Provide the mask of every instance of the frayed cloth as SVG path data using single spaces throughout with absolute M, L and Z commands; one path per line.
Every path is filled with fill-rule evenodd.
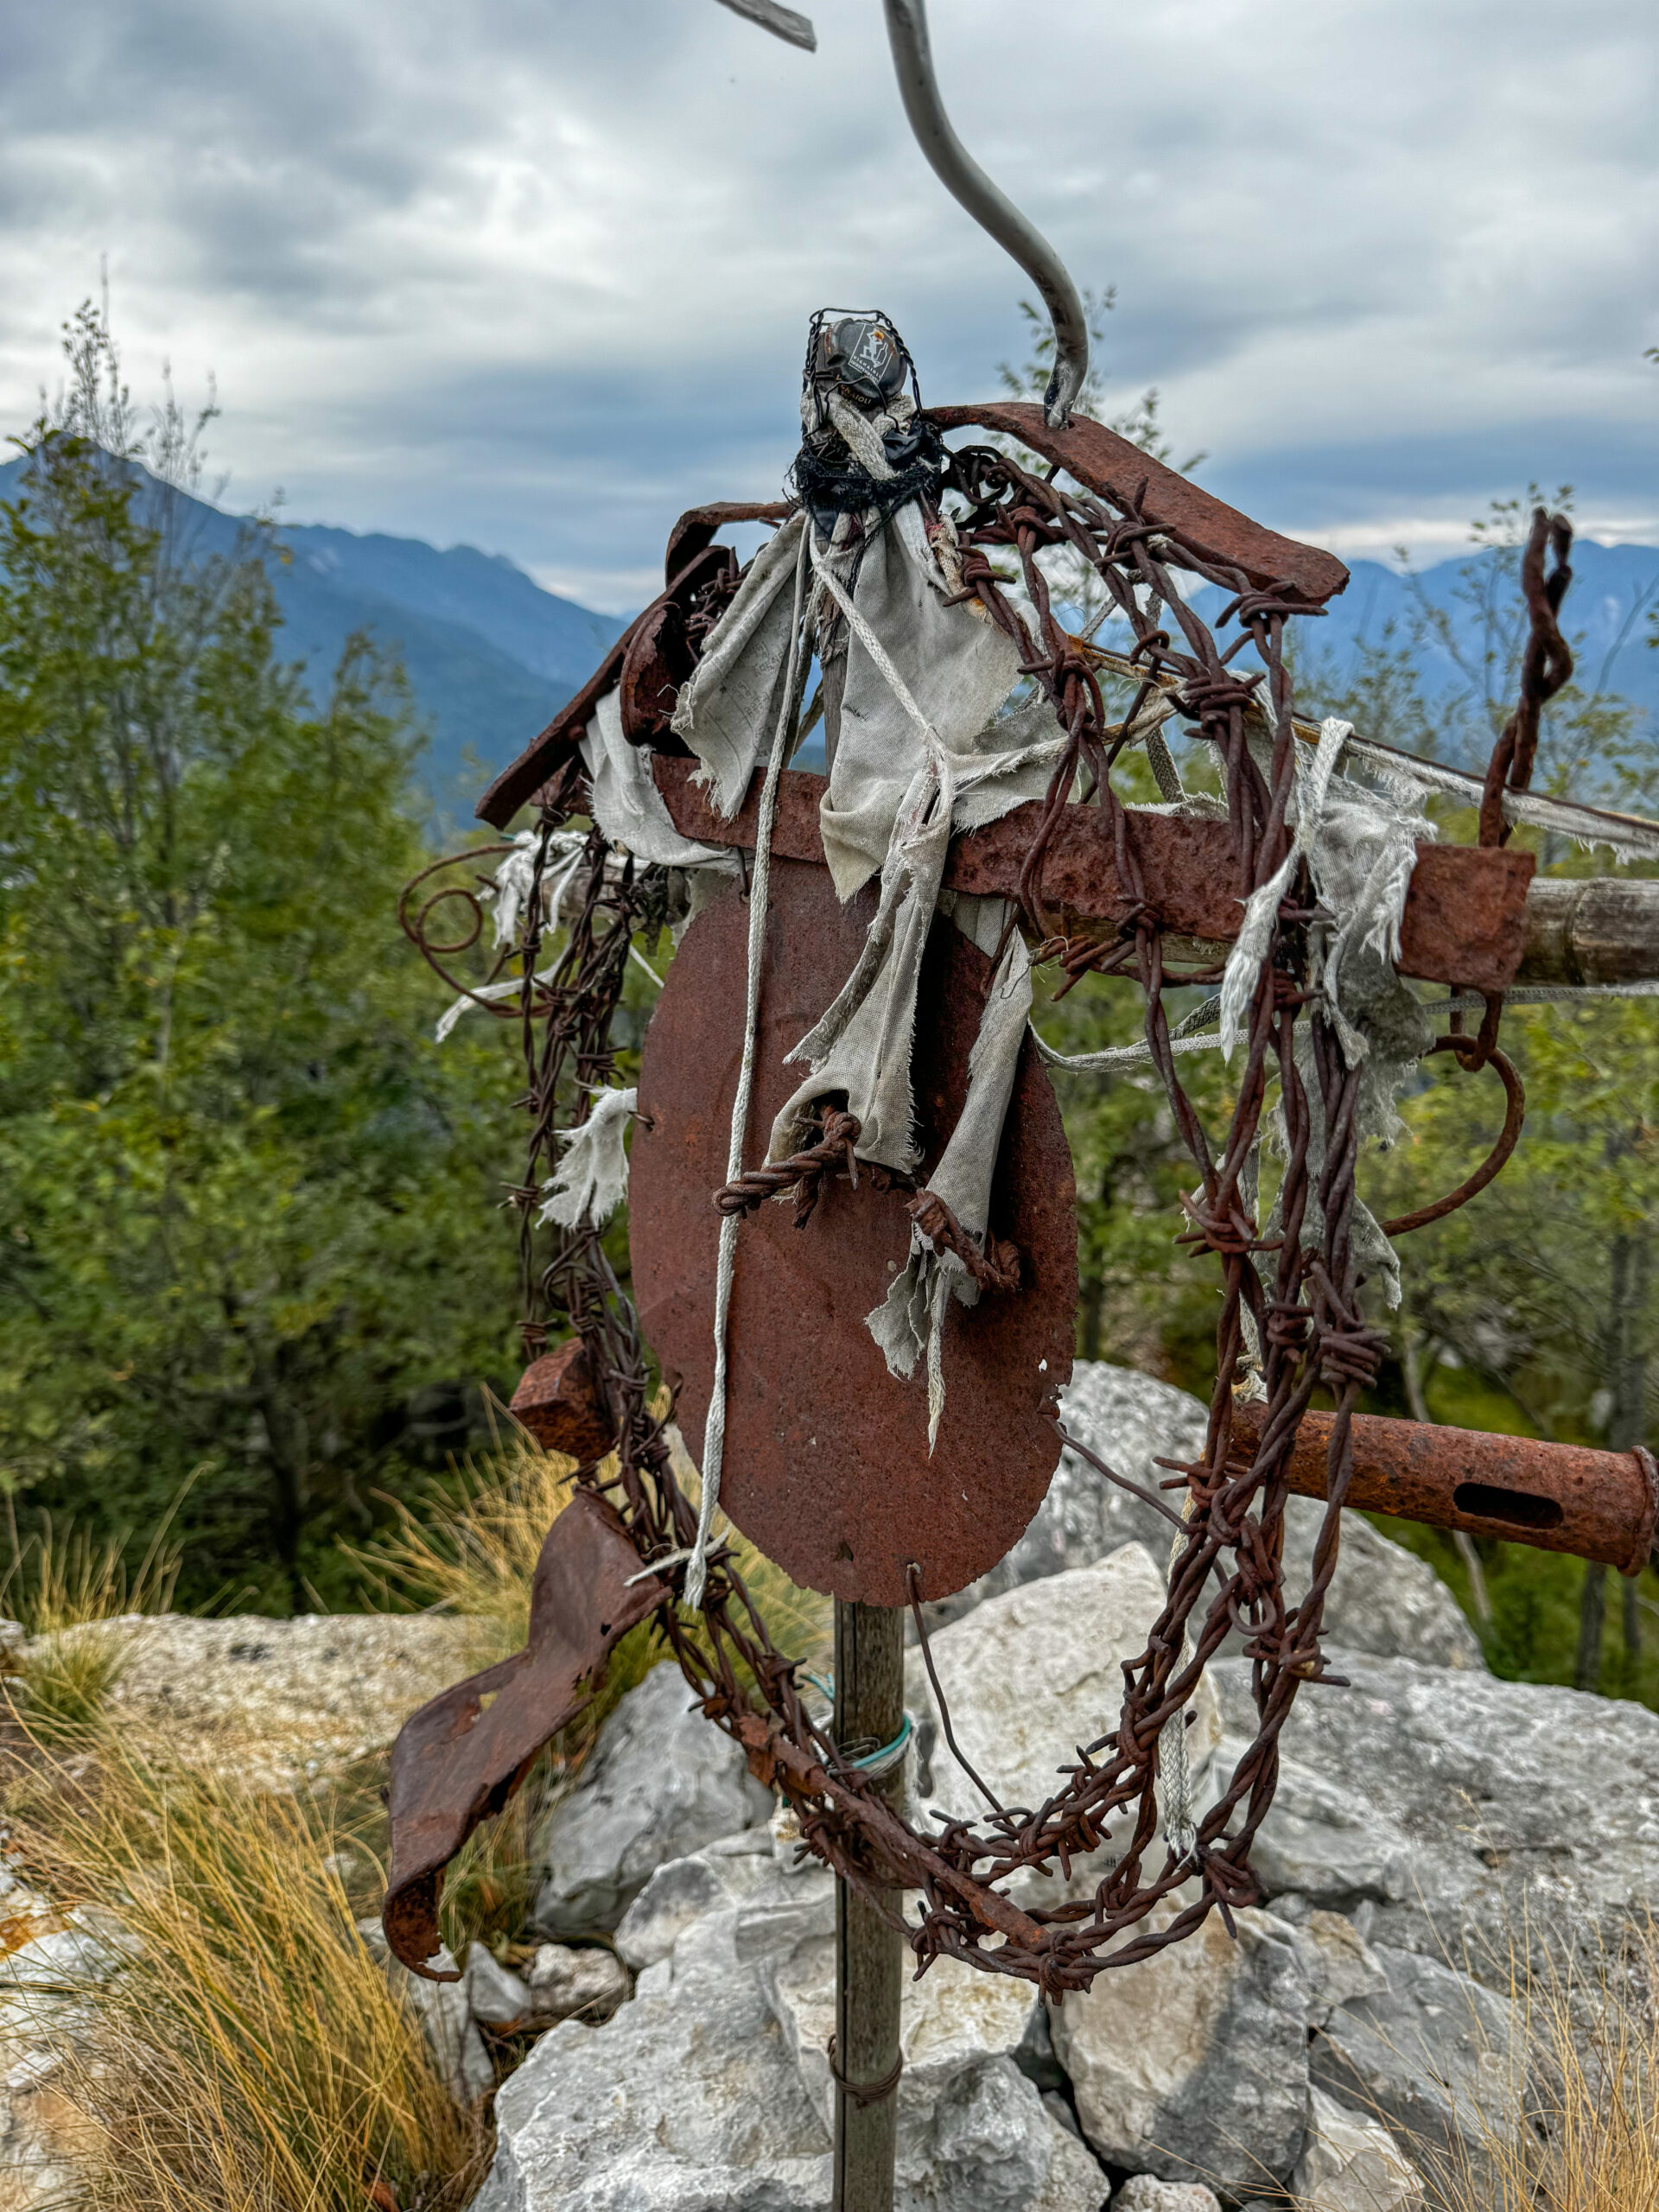
M 798 512 L 782 524 L 752 561 L 734 597 L 708 639 L 703 654 L 679 695 L 671 726 L 702 763 L 698 780 L 709 786 L 715 810 L 728 818 L 740 808 L 777 722 L 779 689 L 785 683 L 793 633 L 792 588 L 806 518 Z
M 961 1225 L 982 1245 L 988 1230 L 989 1203 L 1001 1135 L 1032 1004 L 1031 968 L 1027 947 L 1017 931 L 1010 936 L 995 971 L 969 1062 L 969 1090 L 962 1114 L 926 1188 L 946 1205 Z M 907 1264 L 891 1284 L 886 1300 L 865 1319 L 891 1375 L 906 1380 L 925 1354 L 928 1384 L 930 1454 L 935 1447 L 945 1400 L 943 1357 L 944 1324 L 951 1296 L 967 1308 L 977 1304 L 981 1287 L 956 1252 L 937 1248 L 919 1229 L 913 1228 Z M 946 895 L 955 925 L 991 955 L 1006 925 L 1007 908 L 1004 900 Z
M 595 1090 L 588 1118 L 565 1135 L 563 1154 L 556 1173 L 543 1186 L 546 1194 L 537 1221 L 572 1230 L 583 1226 L 602 1228 L 627 1195 L 628 1162 L 625 1142 L 628 1125 L 637 1110 L 636 1088 Z
M 628 743 L 622 730 L 620 691 L 613 690 L 600 701 L 591 718 L 581 747 L 592 786 L 594 817 L 610 844 L 623 848 L 644 863 L 687 869 L 712 865 L 730 867 L 731 854 L 685 838 L 677 830 L 651 772 L 651 751 Z

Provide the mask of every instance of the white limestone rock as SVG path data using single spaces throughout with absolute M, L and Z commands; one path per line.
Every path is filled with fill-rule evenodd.
M 463 1982 L 469 2009 L 474 2020 L 496 2034 L 517 2033 L 530 2024 L 533 2018 L 533 2002 L 530 1990 L 522 1977 L 499 1964 L 483 1944 L 474 1942 L 468 1947 L 463 1971 Z
M 68 1641 L 97 1643 L 113 1650 L 116 1671 L 104 1698 L 106 1713 L 126 1732 L 142 1741 L 150 1735 L 164 1738 L 169 1754 L 202 1769 L 281 1788 L 385 1751 L 412 1710 L 480 1663 L 476 1623 L 431 1615 L 364 1615 L 201 1618 L 178 1615 L 137 1616 L 87 1623 L 60 1632 Z M 48 1638 L 21 1646 L 14 1656 L 23 1666 Z
M 632 1993 L 626 1966 L 612 1952 L 596 1944 L 575 1947 L 550 1943 L 538 1946 L 524 1978 L 536 2024 L 549 2025 L 573 2018 L 594 2026 L 607 2019 Z
M 1300 1691 L 1281 1737 L 1281 1794 L 1260 1830 L 1252 1859 L 1274 1901 L 1286 1892 L 1350 1914 L 1372 1944 L 1457 1958 L 1468 1973 L 1504 1992 L 1516 1955 L 1538 1967 L 1548 1947 L 1593 1955 L 1659 1888 L 1659 1716 L 1632 1702 L 1341 1652 L 1335 1662 L 1352 1687 Z M 1212 1669 L 1231 1750 L 1254 1724 L 1246 1663 L 1222 1659 Z
M 1054 2051 L 1070 2076 L 1084 2137 L 1105 2163 L 1176 2182 L 1199 2178 L 1236 2196 L 1287 2177 L 1302 2147 L 1308 2107 L 1306 1989 L 1287 1929 L 1270 1915 L 1248 1910 L 1236 1915 L 1237 1938 L 1212 1913 L 1193 1935 L 1144 1962 L 1102 1973 L 1088 1992 L 1069 1994 L 1050 2016 Z M 1158 1909 L 1166 1920 L 1177 1907 Z
M 993 1598 L 931 1637 L 934 1664 L 962 1753 L 1004 1805 L 1039 1806 L 1061 1784 L 1060 1768 L 1075 1764 L 1075 1751 L 1116 1731 L 1123 1692 L 1123 1662 L 1141 1653 L 1165 1599 L 1164 1579 L 1144 1548 L 1131 1542 L 1089 1567 L 1074 1568 Z M 968 1815 L 982 1808 L 977 1795 L 950 1755 L 918 1650 L 911 1652 L 906 1663 L 906 1702 L 921 1719 L 929 1758 L 911 1766 L 912 1818 L 920 1826 L 935 1805 Z M 1116 1860 L 1110 1838 L 1097 1853 L 1076 1860 L 1071 1883 L 1023 1873 L 1007 1885 L 1016 1903 L 1051 1904 L 1089 1891 Z M 1206 1678 L 1188 1709 L 1196 1716 L 1187 1732 L 1188 1756 L 1198 1804 L 1204 1808 L 1220 1732 L 1217 1702 Z
M 772 1833 L 769 1827 L 747 1829 L 715 1841 L 699 1852 L 671 1860 L 656 1869 L 620 1922 L 615 1933 L 616 1953 L 636 1973 L 669 1958 L 680 1935 L 704 1914 L 741 1901 L 761 1884 L 775 1863 Z
M 478 2205 L 494 2212 L 819 2212 L 830 2203 L 830 2141 L 753 1974 L 741 1969 L 730 1945 L 735 1912 L 729 1908 L 699 1923 L 677 1970 L 666 1960 L 642 1979 L 633 2000 L 598 2029 L 569 2020 L 541 2038 L 496 2097 L 498 2148 L 491 2176 Z
M 1025 2069 L 1041 2026 L 1041 2009 L 1033 1986 L 940 1959 L 918 1980 L 906 1980 L 902 1992 L 896 2170 L 901 2212 L 1100 2212 L 1107 2180 L 1076 2133 L 1056 2118 Z M 834 2026 L 834 1884 L 826 1872 L 815 1869 L 781 1878 L 737 1910 L 734 1947 L 739 1959 L 752 1961 L 804 2086 L 827 2129 L 833 2125 L 834 2088 L 826 2050 Z
M 773 1798 L 750 1777 L 741 1747 L 696 1711 L 678 1668 L 667 1663 L 655 1668 L 608 1718 L 574 1789 L 553 1805 L 540 1841 L 547 1872 L 537 1900 L 533 1922 L 537 1933 L 553 1938 L 612 1932 L 657 1868 L 730 1834 L 766 1821 Z
M 1353 1999 L 1336 2010 L 1313 2039 L 1309 2059 L 1313 2082 L 1326 2093 L 1400 2131 L 1429 2179 L 1452 2171 L 1480 2181 L 1486 2171 L 1485 2145 L 1508 2138 L 1520 2120 L 1527 2073 L 1524 2037 L 1509 2001 L 1436 1959 L 1379 1947 L 1376 1954 L 1389 1978 L 1387 1991 Z
M 1220 2212 L 1219 2202 L 1213 2191 L 1203 2183 L 1173 2182 L 1146 2174 L 1137 2174 L 1127 2180 L 1111 2200 L 1111 2212 Z
M 1423 2198 L 1421 2181 L 1386 2126 L 1377 2120 L 1346 2108 L 1316 2087 L 1313 2093 L 1308 2139 L 1291 2183 L 1299 2212 L 1421 2212 Z

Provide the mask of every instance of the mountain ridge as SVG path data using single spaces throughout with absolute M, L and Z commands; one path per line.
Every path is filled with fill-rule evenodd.
M 417 770 L 440 817 L 469 822 L 476 791 L 517 753 L 590 673 L 626 623 L 546 591 L 507 556 L 461 543 L 442 550 L 423 540 L 314 524 L 278 524 L 269 570 L 283 620 L 278 658 L 303 666 L 313 698 L 325 694 L 348 637 L 360 631 L 403 661 L 427 745 Z M 1659 654 L 1645 643 L 1650 612 L 1659 602 L 1659 548 L 1580 540 L 1573 547 L 1574 581 L 1564 607 L 1564 628 L 1578 641 L 1580 684 L 1620 693 L 1659 723 Z M 1299 640 L 1313 690 L 1340 690 L 1370 646 L 1410 642 L 1414 615 L 1426 607 L 1446 613 L 1457 652 L 1479 663 L 1478 620 L 1457 597 L 1465 569 L 1494 556 L 1473 550 L 1409 574 L 1364 559 L 1351 563 L 1351 583 Z M 245 542 L 250 519 L 183 493 L 188 543 L 203 554 L 232 555 Z M 1424 706 L 1445 708 L 1466 680 L 1444 644 L 1431 636 L 1412 645 Z M 0 498 L 13 496 L 27 461 L 0 465 Z M 1193 601 L 1212 620 L 1226 594 L 1208 586 Z

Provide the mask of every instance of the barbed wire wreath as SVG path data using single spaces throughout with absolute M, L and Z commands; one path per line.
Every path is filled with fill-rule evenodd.
M 579 1342 L 616 1461 L 582 1465 L 580 1489 L 606 1502 L 640 1567 L 632 1581 L 708 1718 L 741 1744 L 753 1770 L 795 1808 L 804 1848 L 867 1896 L 907 1941 L 920 1971 L 938 1956 L 1033 1981 L 1052 1999 L 1182 1940 L 1215 1910 L 1226 1918 L 1261 1897 L 1250 1847 L 1274 1794 L 1281 1729 L 1303 1685 L 1331 1681 L 1320 1642 L 1353 1459 L 1349 1423 L 1384 1347 L 1360 1306 L 1367 1215 L 1355 1192 L 1368 1071 L 1320 979 L 1328 925 L 1294 827 L 1298 767 L 1287 628 L 1321 610 L 1288 581 L 1265 587 L 1142 510 L 1144 495 L 1110 497 L 982 444 L 944 454 L 940 500 L 952 496 L 962 590 L 1015 643 L 1021 668 L 1050 702 L 1066 739 L 1020 880 L 1019 904 L 1038 953 L 1071 982 L 1090 970 L 1133 977 L 1144 996 L 1144 1043 L 1192 1169 L 1185 1242 L 1212 1257 L 1222 1278 L 1215 1377 L 1203 1456 L 1172 1469 L 1165 1498 L 1124 1482 L 1173 1524 L 1167 1597 L 1126 1678 L 1116 1728 L 1078 1749 L 1040 1805 L 1003 1805 L 975 1775 L 983 1808 L 913 1827 L 802 1701 L 800 1663 L 773 1643 L 729 1548 L 712 1551 L 702 1606 L 687 1610 L 672 1588 L 696 1531 L 698 1510 L 678 1481 L 636 1314 L 590 1223 L 544 1233 L 543 1190 L 561 1137 L 583 1121 L 615 1070 L 613 1029 L 630 960 L 676 918 L 679 891 L 671 869 L 640 865 L 580 823 L 592 794 L 575 757 L 540 792 L 534 838 L 464 855 L 512 855 L 497 903 L 498 956 L 484 984 L 468 986 L 445 964 L 479 940 L 484 915 L 477 889 L 409 887 L 404 927 L 453 990 L 520 1029 L 529 1135 L 522 1178 L 508 1194 L 519 1212 L 524 1353 L 534 1359 L 561 1318 Z M 1170 983 L 1220 985 L 1222 964 L 1166 966 L 1163 931 L 1147 900 L 1115 775 L 1128 746 L 1148 742 L 1160 784 L 1174 773 L 1156 728 L 1171 711 L 1192 722 L 1220 765 L 1237 893 L 1262 952 L 1247 1004 L 1235 1011 L 1243 1056 L 1228 1128 L 1212 1136 L 1185 1086 L 1161 993 Z M 1206 1668 L 1234 1631 L 1243 1634 L 1256 1730 L 1211 1805 L 1189 1830 L 1160 1834 L 1160 1777 Z M 1523 564 L 1534 632 L 1522 705 L 1496 748 L 1481 823 L 1483 843 L 1507 836 L 1501 800 L 1529 778 L 1541 707 L 1572 665 L 1556 625 L 1569 533 L 1541 515 Z M 1078 786 L 1105 817 L 1131 906 L 1114 943 L 1072 941 L 1044 896 L 1045 852 Z M 1293 1595 L 1284 1584 L 1286 1471 L 1301 1419 L 1321 1385 L 1332 1397 L 1324 1509 L 1306 1588 Z M 1477 1035 L 1456 1014 L 1433 1047 L 1502 1075 L 1510 1109 L 1494 1155 L 1449 1198 L 1383 1227 L 1395 1235 L 1460 1205 L 1497 1172 L 1520 1132 L 1520 1081 L 1497 1046 L 1502 1000 L 1488 998 Z M 1070 635 L 1056 612 L 1039 556 L 1058 550 L 1084 563 L 1134 637 L 1127 657 L 1105 653 Z M 794 1195 L 804 1215 L 848 1144 L 845 1119 L 829 1108 L 805 1155 L 763 1173 L 753 1195 Z M 1088 1897 L 1025 1907 L 1007 1893 L 1012 1877 L 1086 1860 L 1109 1835 L 1118 1855 Z M 415 1964 L 435 1924 L 435 1845 L 410 1893 L 402 1951 Z M 694 603 L 690 658 L 736 586 L 729 557 Z M 1278 1193 L 1264 1225 L 1255 1178 L 1264 1136 L 1281 1153 Z M 458 1834 L 505 1802 L 527 1762 L 469 1805 Z M 913 1576 L 910 1605 L 947 1738 L 950 1732 Z M 1112 720 L 1101 686 L 1103 667 L 1129 675 L 1128 710 Z M 1191 604 L 1194 584 L 1220 586 L 1228 603 L 1212 626 Z M 1248 1447 L 1234 1438 L 1239 1395 L 1256 1400 Z M 457 903 L 467 919 L 446 938 L 433 934 Z M 1066 1440 L 1105 1477 L 1125 1480 L 1072 1438 Z

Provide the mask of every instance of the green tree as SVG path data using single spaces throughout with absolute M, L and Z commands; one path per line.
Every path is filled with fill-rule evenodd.
M 0 1469 L 8 1489 L 115 1523 L 146 1524 L 188 1475 L 187 1595 L 244 1584 L 278 1607 L 338 1577 L 331 1538 L 408 1453 L 410 1401 L 423 1387 L 505 1369 L 512 1306 L 511 1239 L 493 1236 L 512 1067 L 490 1039 L 459 1033 L 440 1055 L 431 1039 L 431 981 L 397 931 L 397 888 L 428 857 L 409 786 L 412 741 L 399 678 L 354 645 L 319 708 L 276 655 L 277 618 L 265 563 L 279 549 L 257 528 L 235 558 L 194 558 L 188 528 L 202 431 L 169 401 L 141 435 L 104 321 L 85 309 L 67 333 L 67 390 L 21 442 L 28 461 L 19 497 L 0 509 Z

